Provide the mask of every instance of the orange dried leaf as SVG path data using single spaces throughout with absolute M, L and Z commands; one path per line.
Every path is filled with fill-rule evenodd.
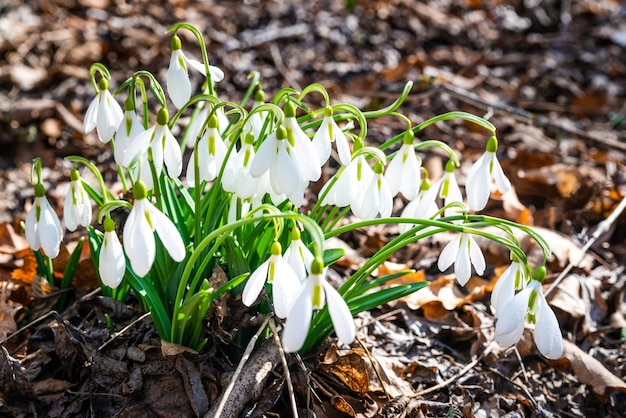
M 334 362 L 330 364 L 326 363 L 321 363 L 318 368 L 322 371 L 333 375 L 346 385 L 349 389 L 361 395 L 369 392 L 369 377 L 367 372 L 365 363 L 359 354 L 353 352 L 343 356 L 341 356 Z
M 34 279 L 37 274 L 37 263 L 34 252 L 29 248 L 24 249 L 15 253 L 15 257 L 23 261 L 23 266 L 12 271 L 12 278 L 16 280 L 20 281 L 26 284 L 32 284 Z

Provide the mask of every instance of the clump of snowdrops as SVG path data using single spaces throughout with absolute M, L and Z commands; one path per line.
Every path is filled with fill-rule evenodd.
M 100 141 L 111 144 L 124 194 L 113 194 L 94 163 L 79 156 L 66 157 L 74 166 L 64 208 L 65 227 L 71 231 L 85 226 L 104 294 L 123 300 L 131 289 L 150 314 L 163 340 L 201 350 L 206 342 L 205 319 L 213 301 L 228 291 L 254 313 L 271 314 L 283 320 L 282 343 L 287 352 L 312 349 L 335 331 L 340 342 L 350 344 L 356 337 L 353 315 L 417 291 L 424 282 L 392 287 L 384 285 L 398 275 L 371 278 L 377 267 L 397 250 L 438 233 L 453 232 L 456 236 L 439 255 L 438 266 L 442 272 L 453 266 L 458 284 L 465 285 L 473 271 L 482 275 L 486 262 L 474 237 L 481 236 L 505 246 L 510 251 L 511 265 L 498 281 L 491 296 L 496 319 L 495 337 L 503 346 L 511 346 L 520 339 L 526 323 L 534 324 L 537 348 L 549 359 L 562 356 L 561 329 L 541 290 L 546 265 L 530 266 L 513 232 L 517 229 L 531 235 L 544 251 L 544 260 L 551 254 L 548 244 L 529 228 L 505 220 L 478 214 L 486 205 L 493 188 L 505 193 L 511 187 L 498 161 L 498 141 L 494 126 L 485 119 L 463 112 L 448 112 L 417 124 L 397 111 L 412 87 L 409 82 L 397 100 L 382 110 L 362 112 L 353 105 L 333 102 L 322 85 L 312 84 L 300 91 L 285 87 L 269 99 L 262 89 L 257 72 L 250 75 L 250 86 L 239 104 L 220 98 L 215 85 L 225 76 L 219 68 L 210 65 L 202 35 L 194 26 L 183 23 L 171 26 L 171 54 L 165 87 L 148 71 L 137 71 L 112 93 L 109 70 L 98 62 L 89 69 L 95 96 L 84 117 L 84 132 L 95 130 Z M 376 224 L 396 224 L 400 233 L 383 246 L 336 290 L 326 279 L 327 269 L 343 255 L 341 250 L 326 247 L 327 239 Z M 51 267 L 63 237 L 63 227 L 45 197 L 40 159 L 35 159 L 31 176 L 36 198 L 25 222 L 26 239 L 37 254 L 42 274 L 52 280 Z M 485 128 L 485 152 L 471 167 L 463 194 L 454 176 L 460 163 L 456 152 L 443 142 L 416 138 L 424 128 L 436 122 L 461 119 Z M 367 121 L 384 116 L 398 117 L 406 123 L 406 130 L 376 147 L 367 142 Z M 426 147 L 437 147 L 449 155 L 442 178 L 430 178 L 418 152 Z M 185 55 L 177 31 L 191 30 L 202 48 L 201 62 Z M 320 180 L 323 166 L 336 167 L 313 202 L 307 188 Z M 224 269 L 229 280 L 217 288 L 208 280 L 217 269 Z M 194 95 L 190 77 L 202 79 L 202 91 Z M 400 213 L 393 213 L 394 201 L 401 194 L 405 203 Z M 99 182 L 91 184 L 80 176 L 86 167 Z M 91 226 L 94 203 L 98 227 Z M 322 99 L 318 108 L 304 105 Z M 192 153 L 185 167 L 182 155 Z M 148 101 L 157 102 L 156 108 L 149 108 Z M 359 219 L 350 223 L 349 212 Z M 128 214 L 124 222 L 118 214 Z

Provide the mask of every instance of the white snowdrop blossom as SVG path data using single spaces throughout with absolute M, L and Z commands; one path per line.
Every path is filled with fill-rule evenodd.
M 45 195 L 45 190 L 43 184 L 37 183 L 34 188 L 35 196 L 34 202 L 25 220 L 25 235 L 30 248 L 36 251 L 42 248 L 47 256 L 54 258 L 59 254 L 59 249 L 63 236 L 63 231 L 57 215 L 50 205 Z
M 71 172 L 70 177 L 70 189 L 68 194 L 66 195 L 64 203 L 64 218 L 66 226 L 69 231 L 75 231 L 79 224 L 84 227 L 88 226 L 91 222 L 92 212 L 91 204 L 87 193 L 83 186 L 78 170 L 74 168 Z
M 218 175 L 224 161 L 227 151 L 227 147 L 218 129 L 218 121 L 216 116 L 212 116 L 209 121 L 205 131 L 198 143 L 197 148 L 192 153 L 187 168 L 186 176 L 188 184 L 193 187 L 195 183 L 196 151 L 197 155 L 199 171 L 199 181 L 213 181 Z
M 289 309 L 282 337 L 282 344 L 285 352 L 294 352 L 299 350 L 304 343 L 310 326 L 312 312 L 322 308 L 327 300 L 330 316 L 337 335 L 341 343 L 348 344 L 353 342 L 356 334 L 354 322 L 348 305 L 339 293 L 325 280 L 323 270 L 323 261 L 316 257 L 311 266 L 311 272 Z
M 127 149 L 135 138 L 145 130 L 134 108 L 132 101 L 129 97 L 125 102 L 124 108 L 125 106 L 124 116 L 122 121 L 116 132 L 114 142 L 114 159 L 118 165 L 123 165 L 124 157 Z
M 308 184 L 308 181 L 317 181 L 321 175 L 321 165 L 319 157 L 311 140 L 297 123 L 295 106 L 288 100 L 284 106 L 284 113 L 285 115 L 284 126 L 287 130 L 287 135 L 293 148 L 297 151 L 293 157 L 299 166 L 302 173 Z
M 455 166 L 452 160 L 449 160 L 446 165 L 445 171 L 439 183 L 440 189 L 439 197 L 443 200 L 443 205 L 446 206 L 455 203 L 460 204 L 464 207 L 466 207 L 463 201 L 463 197 L 455 176 Z M 452 207 L 445 209 L 444 214 L 446 216 L 455 215 L 464 211 L 458 207 Z
M 512 187 L 508 179 L 507 179 L 497 158 L 498 141 L 495 136 L 491 136 L 488 141 L 485 153 L 475 162 L 467 176 L 466 187 L 467 201 L 470 209 L 476 211 L 482 210 L 486 206 L 490 193 L 492 176 L 495 183 L 497 190 L 503 193 L 507 192 Z
M 124 248 L 134 272 L 140 277 L 148 275 L 156 256 L 155 231 L 166 250 L 174 261 L 181 262 L 185 257 L 186 251 L 185 246 L 179 232 L 173 222 L 153 205 L 147 198 L 147 188 L 140 179 L 134 184 L 133 189 L 134 202 L 133 207 L 125 223 L 123 232 L 124 240 Z
M 546 357 L 550 359 L 559 359 L 563 353 L 562 337 L 559 325 L 555 315 L 546 300 L 541 285 L 543 281 L 535 279 L 537 271 L 542 271 L 545 278 L 545 267 L 540 267 L 536 272 L 529 285 L 523 290 L 516 294 L 498 316 L 495 331 L 495 338 L 498 343 L 505 347 L 511 346 L 517 343 L 523 334 L 525 323 L 527 319 L 535 324 L 534 333 L 534 340 L 539 351 Z
M 175 34 L 171 40 L 171 45 L 172 53 L 167 75 L 167 88 L 170 98 L 177 109 L 182 108 L 189 100 L 191 96 L 191 84 L 188 72 L 188 66 L 192 67 L 200 73 L 206 76 L 204 64 L 194 59 L 187 58 L 183 52 L 180 38 Z M 222 70 L 217 67 L 209 65 L 209 69 L 212 82 L 219 82 L 224 78 L 224 74 Z
M 302 241 L 300 232 L 298 228 L 294 226 L 292 233 L 291 242 L 284 255 L 286 261 L 291 267 L 300 281 L 304 282 L 307 277 L 309 267 L 315 258 L 312 253 Z
M 126 269 L 126 261 L 123 249 L 115 230 L 115 224 L 110 217 L 106 217 L 104 223 L 104 235 L 99 255 L 98 271 L 101 279 L 104 284 L 112 288 L 117 288 L 123 279 Z
M 124 112 L 119 104 L 108 90 L 108 82 L 105 78 L 101 78 L 98 84 L 98 91 L 95 97 L 89 105 L 87 109 L 83 123 L 83 129 L 85 133 L 89 133 L 96 127 L 99 140 L 105 143 L 111 140 L 121 123 L 124 116 Z
M 327 195 L 323 198 L 322 205 L 334 205 L 340 207 L 344 207 L 349 205 L 353 205 L 362 197 L 374 176 L 374 171 L 369 165 L 364 154 L 360 154 L 353 159 L 347 166 L 341 167 L 335 176 L 337 176 L 335 183 L 331 185 L 331 181 L 326 183 L 320 192 L 320 196 Z
M 333 109 L 330 107 L 326 107 L 324 113 L 324 117 L 320 126 L 313 138 L 312 142 L 320 161 L 321 166 L 329 159 L 331 152 L 331 144 L 335 143 L 339 160 L 342 165 L 348 165 L 351 160 L 350 146 L 346 137 L 333 118 Z
M 385 175 L 391 194 L 395 197 L 398 193 L 402 193 L 404 197 L 410 200 L 414 200 L 419 195 L 421 184 L 421 158 L 417 156 L 414 147 L 414 134 L 411 130 L 405 132 L 402 146 L 388 165 Z
M 524 277 L 524 265 L 517 261 L 513 261 L 510 266 L 506 269 L 498 279 L 492 291 L 491 298 L 491 304 L 497 318 L 503 311 L 513 298 L 516 289 L 520 289 L 525 282 Z
M 356 200 L 351 206 L 353 213 L 358 217 L 364 220 L 375 218 L 379 213 L 382 218 L 390 217 L 393 207 L 393 198 L 383 173 L 383 164 L 377 163 L 374 168 L 374 174 L 364 193 L 358 196 Z
M 272 246 L 270 258 L 262 263 L 250 276 L 247 281 L 242 294 L 242 303 L 247 306 L 251 306 L 255 302 L 262 290 L 266 281 L 272 284 L 272 300 L 275 313 L 277 317 L 284 318 L 287 316 L 289 307 L 301 285 L 299 280 L 296 274 L 281 254 L 282 250 L 280 243 L 275 241 Z
M 456 278 L 460 285 L 464 286 L 471 276 L 472 265 L 479 275 L 483 275 L 486 265 L 485 260 L 481 250 L 471 234 L 467 233 L 461 233 L 447 244 L 442 251 L 438 260 L 438 267 L 440 271 L 444 271 L 453 264 Z
M 128 168 L 134 166 L 135 161 L 139 159 L 140 174 L 140 178 L 149 191 L 154 187 L 153 182 L 152 173 L 149 164 L 153 163 L 157 176 L 161 175 L 165 163 L 169 177 L 174 178 L 180 176 L 182 169 L 182 154 L 178 143 L 168 127 L 169 115 L 166 108 L 161 108 L 158 113 L 157 118 L 157 124 L 139 134 L 128 146 L 123 156 L 121 165 Z M 149 162 L 150 152 L 152 160 Z
M 432 187 L 429 180 L 427 177 L 423 179 L 418 196 L 406 205 L 401 214 L 401 217 L 405 218 L 428 219 L 432 218 L 437 213 L 439 209 L 436 202 L 437 195 L 439 190 L 439 186 L 441 179 Z M 415 226 L 414 224 L 403 223 L 398 224 L 399 232 L 403 233 Z
M 289 137 L 289 131 L 280 125 L 277 130 L 269 135 L 260 145 L 250 167 L 250 173 L 252 177 L 259 178 L 269 171 L 269 181 L 272 191 L 276 195 L 286 195 L 297 208 L 303 203 L 304 192 L 310 180 L 311 160 L 306 165 L 302 162 L 311 156 L 307 154 L 307 148 L 294 143 L 293 136 Z
M 250 132 L 244 137 L 243 143 L 239 150 L 230 157 L 227 162 L 222 180 L 222 186 L 226 192 L 235 193 L 239 198 L 246 199 L 252 197 L 258 190 L 260 178 L 252 177 L 250 170 L 252 161 L 255 155 L 254 146 L 254 134 Z

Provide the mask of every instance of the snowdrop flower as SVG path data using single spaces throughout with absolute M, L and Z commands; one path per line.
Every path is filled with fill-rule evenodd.
M 180 38 L 175 34 L 171 40 L 171 45 L 172 53 L 167 75 L 167 88 L 169 96 L 176 108 L 180 109 L 188 102 L 191 96 L 191 84 L 188 73 L 188 65 L 202 74 L 206 76 L 204 64 L 196 60 L 192 59 L 186 57 L 182 50 L 182 44 Z M 222 70 L 217 67 L 209 65 L 209 69 L 212 82 L 219 82 L 224 78 L 224 74 Z
M 295 106 L 288 100 L 284 106 L 284 116 L 285 114 L 284 126 L 287 130 L 288 137 L 292 146 L 298 152 L 295 152 L 294 159 L 300 167 L 300 169 L 306 181 L 317 181 L 321 175 L 321 165 L 319 157 L 311 141 L 298 124 L 295 116 L 296 112 Z
M 452 203 L 460 203 L 464 207 L 462 194 L 457 182 L 454 174 L 455 170 L 455 166 L 452 160 L 449 160 L 446 164 L 445 171 L 439 183 L 440 187 L 440 191 L 439 195 L 443 202 L 444 206 L 450 205 Z M 462 211 L 459 207 L 453 207 L 445 209 L 444 214 L 446 216 L 455 215 Z
M 73 168 L 70 174 L 70 189 L 65 198 L 64 209 L 64 218 L 66 226 L 69 231 L 75 231 L 78 225 L 85 227 L 91 223 L 92 210 L 89 197 L 83 186 L 78 170 Z
M 355 338 L 355 327 L 350 310 L 342 296 L 324 279 L 323 262 L 320 258 L 315 258 L 311 266 L 311 272 L 291 306 L 288 314 L 283 333 L 282 340 L 283 349 L 287 352 L 294 352 L 299 350 L 304 343 L 310 326 L 312 312 L 322 308 L 327 299 L 330 316 L 339 340 L 343 343 L 350 344 Z
M 98 269 L 102 282 L 109 287 L 114 288 L 118 287 L 124 276 L 126 269 L 126 262 L 123 250 L 120 242 L 115 230 L 115 224 L 111 218 L 107 216 L 104 222 L 104 235 L 99 255 Z
M 252 110 L 249 115 L 249 117 L 244 127 L 244 137 L 251 132 L 254 136 L 254 138 L 259 138 L 266 118 L 267 116 L 267 112 L 261 111 L 257 111 L 251 112 L 256 108 L 264 103 L 265 95 L 262 89 L 259 87 L 255 93 L 255 97 L 252 106 Z
M 429 180 L 426 176 L 422 182 L 418 196 L 406 205 L 401 214 L 401 217 L 406 218 L 429 219 L 436 215 L 439 209 L 436 203 L 436 199 L 439 187 L 438 188 L 439 183 L 437 183 L 432 187 Z M 416 225 L 413 224 L 402 223 L 398 224 L 399 232 L 404 233 Z
M 365 190 L 356 200 L 351 206 L 353 213 L 358 217 L 362 219 L 372 219 L 380 213 L 380 217 L 390 217 L 393 206 L 393 198 L 383 174 L 384 169 L 382 163 L 378 162 L 374 168 L 374 175 L 371 179 L 369 184 Z
M 491 305 L 493 306 L 496 318 L 500 315 L 513 298 L 516 289 L 520 289 L 525 282 L 524 275 L 525 270 L 523 264 L 518 261 L 513 261 L 509 267 L 504 271 L 497 281 L 492 291 L 491 298 Z
M 42 248 L 47 256 L 54 258 L 59 254 L 59 248 L 63 235 L 62 228 L 58 217 L 50 205 L 45 195 L 45 190 L 43 184 L 37 183 L 34 187 L 35 198 L 32 206 L 25 220 L 25 232 L 27 241 L 31 249 L 36 251 Z
M 295 144 L 293 136 L 289 136 L 289 131 L 280 125 L 277 130 L 268 136 L 259 147 L 250 167 L 250 173 L 252 177 L 259 178 L 269 171 L 269 181 L 274 195 L 286 195 L 297 208 L 302 204 L 305 190 L 310 180 L 311 161 L 304 165 L 304 160 L 310 157 L 306 147 Z M 313 158 L 315 165 L 317 160 Z
M 439 270 L 443 272 L 454 263 L 456 279 L 460 285 L 465 286 L 471 275 L 472 264 L 479 275 L 483 274 L 486 266 L 485 260 L 480 248 L 470 233 L 461 233 L 446 245 L 439 256 L 438 263 Z
M 246 199 L 251 197 L 257 192 L 260 179 L 252 177 L 250 170 L 252 161 L 255 155 L 254 146 L 254 134 L 250 132 L 244 136 L 242 147 L 227 161 L 222 181 L 222 186 L 226 192 L 235 193 L 239 198 Z
M 404 133 L 403 144 L 389 164 L 386 171 L 385 176 L 392 196 L 396 196 L 398 193 L 402 193 L 404 197 L 410 200 L 414 200 L 418 195 L 420 191 L 421 181 L 420 177 L 421 163 L 421 159 L 416 155 L 414 147 L 414 134 L 410 129 Z
M 144 127 L 135 110 L 131 99 L 129 96 L 124 103 L 124 107 L 125 109 L 123 119 L 115 134 L 114 147 L 114 159 L 118 165 L 122 165 L 126 151 L 132 141 L 141 133 L 145 131 Z
M 291 236 L 291 242 L 285 253 L 285 259 L 292 268 L 299 280 L 303 282 L 306 280 L 308 272 L 308 266 L 310 266 L 314 259 L 312 252 L 308 248 L 302 241 L 300 231 L 297 227 L 294 227 Z
M 218 120 L 216 116 L 212 116 L 209 120 L 205 131 L 198 143 L 197 148 L 193 151 L 188 164 L 186 175 L 188 184 L 193 187 L 195 182 L 195 170 L 196 150 L 198 159 L 199 177 L 200 181 L 213 181 L 217 176 L 223 164 L 227 151 L 227 147 L 218 130 Z
M 374 176 L 374 172 L 367 162 L 366 158 L 364 154 L 360 154 L 353 159 L 348 165 L 339 169 L 335 183 L 331 185 L 331 181 L 326 183 L 320 192 L 320 196 L 327 195 L 323 198 L 322 205 L 334 205 L 340 207 L 344 207 L 350 205 L 354 205 L 357 201 L 365 192 L 371 181 Z M 331 188 L 326 192 L 327 187 Z
M 351 154 L 349 145 L 346 137 L 333 118 L 333 108 L 329 106 L 324 109 L 324 118 L 319 128 L 313 138 L 312 143 L 319 157 L 321 166 L 329 159 L 331 151 L 331 145 L 334 141 L 336 147 L 340 163 L 345 166 L 349 164 L 351 159 Z
M 294 271 L 281 255 L 282 249 L 281 244 L 276 241 L 272 245 L 271 252 L 271 256 L 256 269 L 249 277 L 242 293 L 242 303 L 247 306 L 251 306 L 258 297 L 266 281 L 272 284 L 272 300 L 276 316 L 280 318 L 285 318 L 288 313 L 288 309 L 296 293 L 300 287 L 300 283 Z
M 83 123 L 83 129 L 86 134 L 96 128 L 99 139 L 105 143 L 111 139 L 120 125 L 124 115 L 121 107 L 114 98 L 108 89 L 108 82 L 105 78 L 101 78 L 98 84 L 98 92 L 88 107 Z
M 563 353 L 562 337 L 559 325 L 555 315 L 549 306 L 543 293 L 541 285 L 545 274 L 545 267 L 541 267 L 536 270 L 530 283 L 526 288 L 514 296 L 498 317 L 495 330 L 495 338 L 498 343 L 506 347 L 516 344 L 522 336 L 526 318 L 535 323 L 534 340 L 539 351 L 546 357 L 550 359 L 559 359 Z
M 149 273 L 156 255 L 156 248 L 154 232 L 156 232 L 166 250 L 174 261 L 181 262 L 185 257 L 186 250 L 180 234 L 171 220 L 150 203 L 147 197 L 147 189 L 143 181 L 139 180 L 133 186 L 134 203 L 133 207 L 125 223 L 123 233 L 125 245 L 125 250 L 133 270 L 140 278 Z
M 504 174 L 496 155 L 498 147 L 498 142 L 496 136 L 491 136 L 488 141 L 485 152 L 474 164 L 468 174 L 466 185 L 466 189 L 468 205 L 471 210 L 478 211 L 484 209 L 487 203 L 490 193 L 492 175 L 497 189 L 502 193 L 510 190 L 511 184 Z
M 153 180 L 151 170 L 149 164 L 152 163 L 158 176 L 162 173 L 164 163 L 166 167 L 168 175 L 172 178 L 179 176 L 182 170 L 182 154 L 178 143 L 168 127 L 169 115 L 166 108 L 161 108 L 157 115 L 157 124 L 139 134 L 129 145 L 126 150 L 122 159 L 122 166 L 129 167 L 134 164 L 135 160 L 140 159 L 140 178 L 149 191 L 153 188 Z M 149 162 L 149 154 L 151 153 L 152 160 Z

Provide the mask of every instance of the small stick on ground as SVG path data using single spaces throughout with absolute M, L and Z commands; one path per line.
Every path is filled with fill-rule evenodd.
M 272 332 L 273 336 L 283 368 L 283 371 L 285 378 L 289 395 L 290 402 L 292 409 L 292 413 L 294 418 L 299 418 L 297 407 L 293 385 L 290 374 L 285 354 L 282 345 L 278 336 L 278 332 L 275 323 L 275 322 L 272 318 L 269 322 L 269 326 Z
M 111 338 L 102 344 L 97 350 L 100 351 L 102 350 L 115 340 L 127 332 L 132 328 L 138 323 L 142 321 L 144 319 L 150 316 L 150 312 L 146 312 L 141 316 L 137 319 L 132 322 L 118 332 L 113 334 Z

